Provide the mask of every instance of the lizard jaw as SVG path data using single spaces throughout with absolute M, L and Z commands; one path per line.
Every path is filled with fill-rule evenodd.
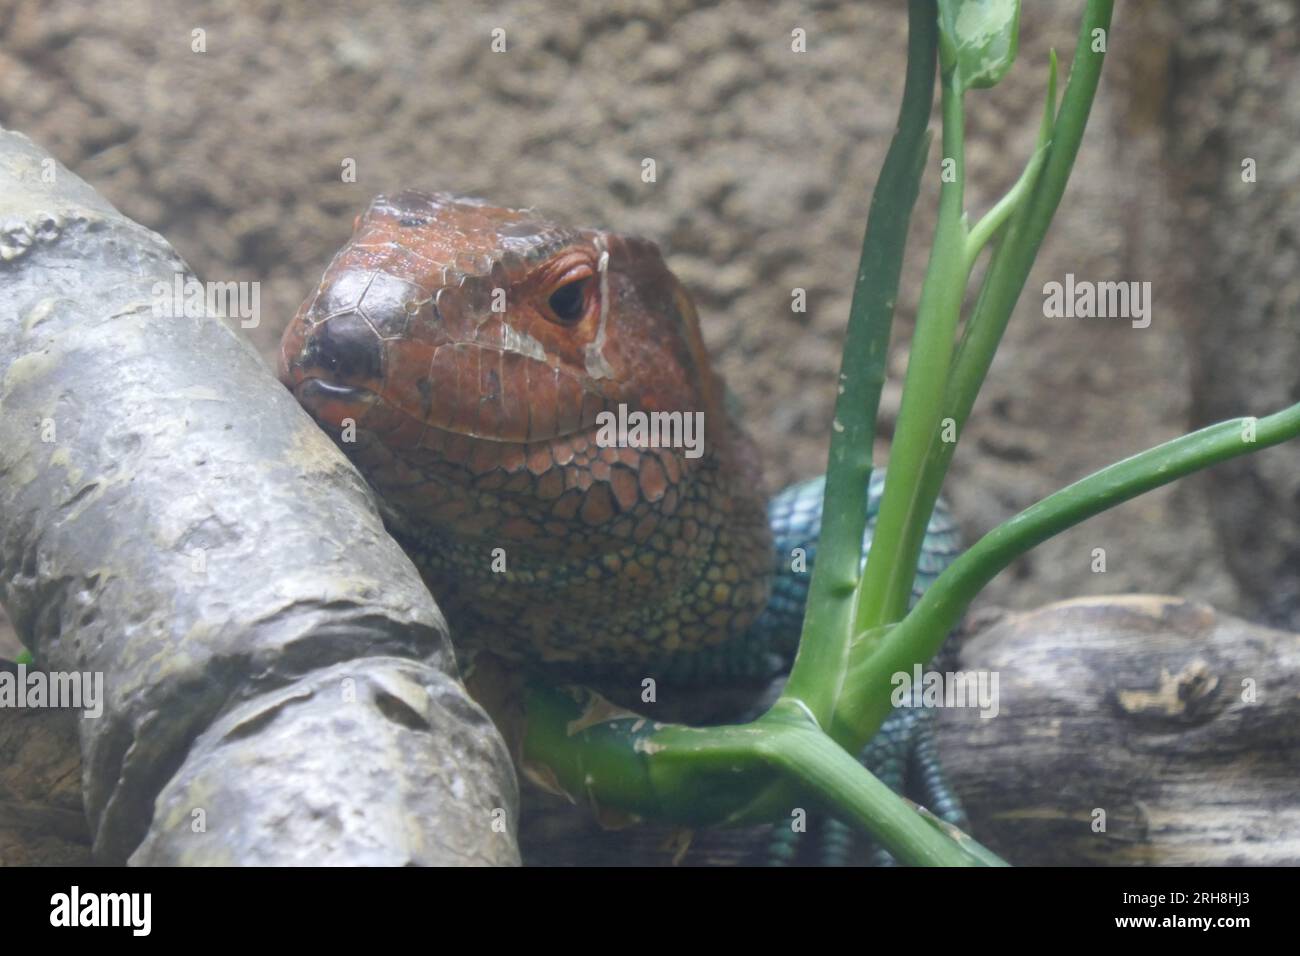
M 590 432 L 598 427 L 600 413 L 613 410 L 614 404 L 593 390 L 583 390 L 576 403 L 538 402 L 535 395 L 521 405 L 525 410 L 523 420 L 512 420 L 500 414 L 484 422 L 481 402 L 465 408 L 453 404 L 449 407 L 429 401 L 428 390 L 418 389 L 421 409 L 411 409 L 410 396 L 394 395 L 368 385 L 341 382 L 321 371 L 282 373 L 282 380 L 302 406 L 320 423 L 338 430 L 349 420 L 359 424 L 365 417 L 367 427 L 382 433 L 399 430 L 405 434 L 415 427 L 488 443 L 529 444 L 559 440 Z M 543 414 L 537 409 L 547 405 L 567 407 L 564 414 Z M 543 365 L 546 379 L 556 370 Z M 555 382 L 568 377 L 555 374 Z

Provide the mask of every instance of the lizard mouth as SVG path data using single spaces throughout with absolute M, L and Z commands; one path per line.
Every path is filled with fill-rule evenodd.
M 312 377 L 303 380 L 296 388 L 296 395 L 315 404 L 327 401 L 337 401 L 349 404 L 372 400 L 376 395 L 372 390 L 358 386 L 337 384 L 321 378 Z
M 306 377 L 291 387 L 294 396 L 317 420 L 329 423 L 337 428 L 342 427 L 345 419 L 357 420 L 374 405 L 379 396 L 372 390 L 358 386 L 338 384 L 319 377 Z

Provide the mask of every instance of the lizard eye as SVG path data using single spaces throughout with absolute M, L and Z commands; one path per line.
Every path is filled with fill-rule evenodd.
M 562 284 L 549 296 L 548 305 L 555 318 L 562 324 L 573 324 L 579 321 L 587 311 L 588 297 L 587 293 L 591 282 L 591 276 L 585 276 Z

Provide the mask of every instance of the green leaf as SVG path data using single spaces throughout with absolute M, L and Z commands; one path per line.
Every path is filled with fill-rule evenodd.
M 16 663 L 21 664 L 31 664 L 35 662 L 31 652 L 25 649 L 20 652 L 16 659 Z
M 938 0 L 941 67 L 946 77 L 955 72 L 962 89 L 993 87 L 1007 73 L 1014 61 L 1017 53 L 1020 6 L 1018 0 Z

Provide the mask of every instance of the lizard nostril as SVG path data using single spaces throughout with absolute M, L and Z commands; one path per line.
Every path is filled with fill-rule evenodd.
M 305 364 L 315 367 L 340 380 L 359 380 L 380 378 L 382 370 L 382 355 L 380 339 L 363 319 L 354 312 L 333 317 L 318 327 L 308 343 Z

